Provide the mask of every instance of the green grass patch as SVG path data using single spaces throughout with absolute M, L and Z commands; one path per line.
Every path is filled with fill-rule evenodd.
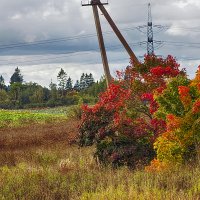
M 34 113 L 43 114 L 47 114 L 62 115 L 62 116 L 64 115 L 68 117 L 69 118 L 80 118 L 81 116 L 81 109 L 80 105 L 73 105 L 71 106 L 63 106 L 52 108 L 48 108 L 38 109 L 28 110 L 29 112 Z
M 67 115 L 69 113 L 70 109 L 74 107 L 75 106 L 58 106 L 60 107 L 50 108 L 35 109 L 27 110 L 32 113 L 50 114 L 63 115 Z
M 26 126 L 35 123 L 45 123 L 56 122 L 67 119 L 66 115 L 62 114 L 58 114 L 40 113 L 35 113 L 28 111 L 16 111 L 0 110 L 0 128 L 11 127 Z

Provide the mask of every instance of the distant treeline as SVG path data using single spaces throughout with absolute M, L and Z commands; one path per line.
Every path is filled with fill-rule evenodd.
M 93 104 L 97 101 L 98 95 L 100 92 L 104 91 L 106 87 L 106 83 L 104 78 L 101 78 L 100 81 L 95 82 L 92 73 L 88 74 L 84 72 L 81 76 L 79 81 L 78 79 L 73 86 L 73 81 L 70 76 L 68 76 L 66 72 L 61 68 L 57 76 L 57 83 L 50 82 L 49 88 L 45 87 L 33 82 L 24 82 L 23 77 L 21 73 L 19 68 L 17 67 L 14 72 L 10 79 L 10 84 L 8 85 L 5 84 L 4 77 L 0 74 L 0 108 L 7 109 L 20 109 L 24 108 L 47 107 L 51 107 L 67 105 L 75 105 L 81 103 L 86 103 Z

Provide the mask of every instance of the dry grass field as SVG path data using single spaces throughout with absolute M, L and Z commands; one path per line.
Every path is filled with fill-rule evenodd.
M 61 199 L 66 200 L 132 200 L 165 200 L 196 200 L 200 199 L 200 174 L 199 165 L 187 166 L 176 168 L 172 170 L 158 173 L 148 173 L 141 169 L 133 171 L 126 168 L 114 169 L 102 166 L 95 161 L 93 155 L 94 148 L 79 148 L 73 141 L 78 131 L 79 120 L 75 119 L 67 119 L 69 120 L 44 123 L 33 123 L 25 126 L 5 127 L 0 129 L 0 199 L 5 200 L 57 200 Z
M 66 143 L 73 139 L 73 137 L 77 134 L 77 130 L 78 122 L 75 120 L 67 120 L 69 121 L 59 122 L 53 123 L 53 122 L 45 124 L 34 124 L 34 123 L 28 126 L 18 127 L 11 127 L 1 128 L 0 131 L 0 150 L 4 151 L 7 150 L 15 150 L 28 148 L 33 147 L 54 145 L 56 143 L 60 142 L 64 142 Z

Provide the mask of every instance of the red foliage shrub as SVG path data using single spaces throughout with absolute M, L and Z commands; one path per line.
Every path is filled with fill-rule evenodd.
M 138 163 L 147 164 L 154 158 L 155 154 L 153 147 L 154 140 L 166 129 L 166 123 L 162 120 L 156 118 L 152 115 L 158 110 L 158 105 L 153 97 L 154 93 L 162 92 L 164 89 L 166 84 L 165 82 L 166 78 L 177 76 L 179 74 L 184 72 L 178 70 L 179 66 L 173 57 L 169 56 L 165 59 L 159 58 L 155 56 L 145 56 L 144 63 L 134 66 L 129 66 L 124 73 L 122 72 L 117 72 L 119 79 L 118 81 L 112 83 L 105 92 L 100 95 L 98 103 L 94 107 L 84 106 L 83 110 L 82 122 L 79 131 L 80 146 L 96 144 L 96 152 L 95 154 L 102 163 L 111 163 L 116 166 L 123 165 L 125 164 L 131 167 L 135 167 Z

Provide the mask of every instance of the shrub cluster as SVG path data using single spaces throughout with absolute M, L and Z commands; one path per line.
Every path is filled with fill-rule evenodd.
M 167 85 L 165 90 L 161 93 L 156 95 L 155 98 L 159 105 L 159 108 L 155 116 L 165 119 L 167 124 L 167 129 L 159 136 L 154 144 L 155 149 L 157 154 L 157 159 L 153 161 L 151 165 L 148 169 L 153 169 L 155 170 L 160 168 L 160 166 L 166 166 L 192 162 L 193 163 L 196 161 L 200 161 L 200 66 L 194 80 L 190 80 L 186 77 L 181 77 L 173 78 Z
M 143 165 L 147 165 L 155 156 L 155 149 L 153 148 L 153 144 L 161 134 L 167 130 L 165 118 L 159 118 L 154 115 L 160 106 L 154 97 L 154 94 L 161 93 L 166 89 L 166 81 L 173 77 L 181 76 L 185 76 L 184 70 L 180 71 L 179 66 L 173 57 L 169 55 L 166 59 L 158 58 L 155 56 L 146 56 L 143 63 L 129 66 L 124 72 L 117 72 L 118 76 L 118 80 L 113 82 L 104 93 L 100 95 L 99 100 L 96 105 L 90 107 L 85 104 L 82 108 L 83 112 L 82 117 L 82 121 L 79 130 L 79 142 L 80 146 L 87 146 L 95 144 L 96 148 L 95 157 L 101 162 L 105 164 L 110 164 L 114 166 L 127 165 L 132 168 L 142 164 Z

